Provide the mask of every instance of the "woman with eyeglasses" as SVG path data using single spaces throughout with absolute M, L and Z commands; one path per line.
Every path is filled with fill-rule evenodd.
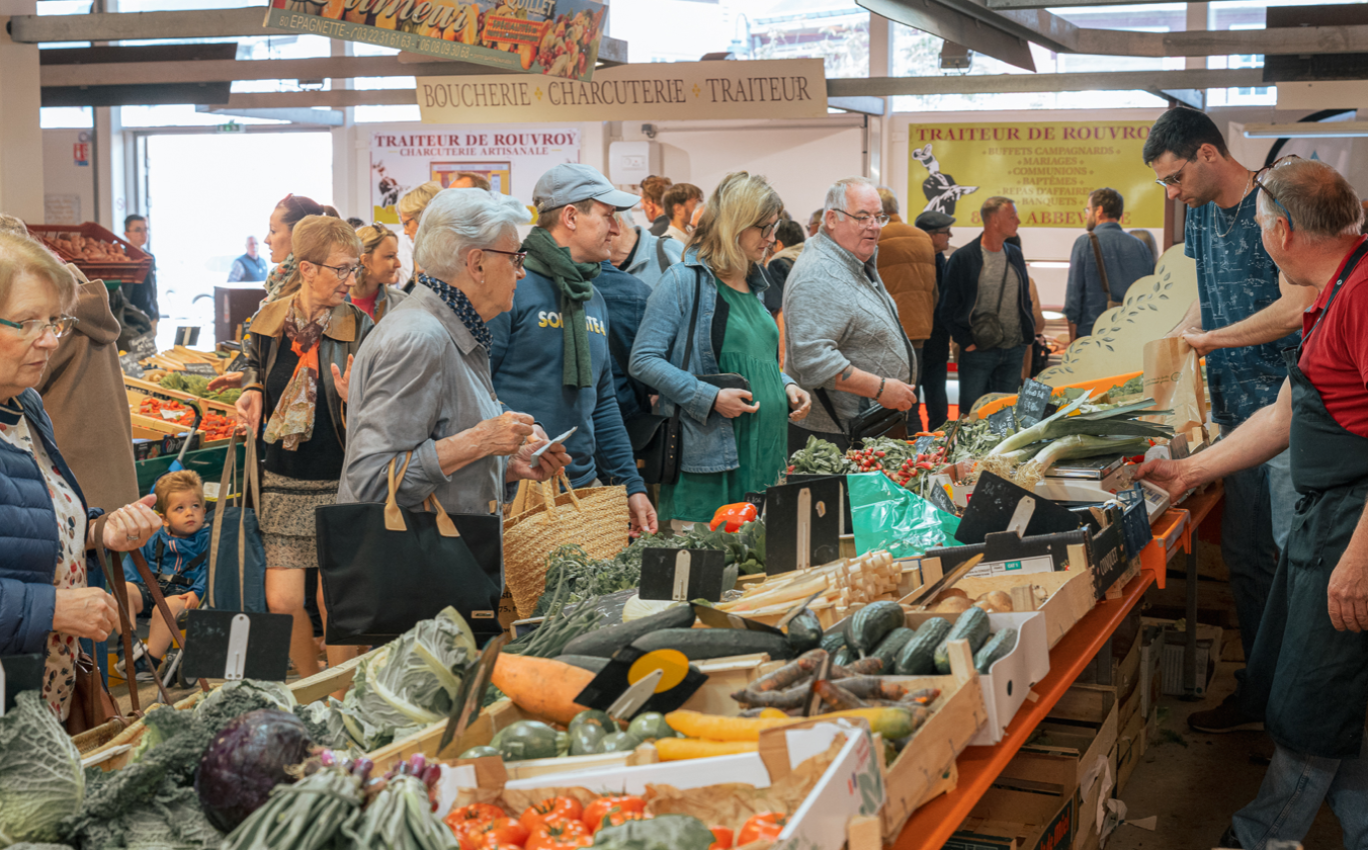
M 346 445 L 346 421 L 344 417 L 353 358 L 374 325 L 368 315 L 345 299 L 361 265 L 362 245 L 353 228 L 340 218 L 308 215 L 293 228 L 292 239 L 296 268 L 281 290 L 293 294 L 268 303 L 254 316 L 245 349 L 244 391 L 236 406 L 241 420 L 265 442 L 262 499 L 257 511 L 267 562 L 265 594 L 270 611 L 294 617 L 290 656 L 301 678 L 318 672 L 317 651 L 305 605 L 305 570 L 317 567 L 314 508 L 335 503 Z M 355 656 L 355 647 L 327 647 L 329 667 Z M 321 593 L 317 594 L 320 612 L 327 618 Z
M 670 267 L 651 295 L 636 338 L 629 367 L 632 376 L 660 392 L 661 414 L 669 416 L 682 407 L 682 452 L 679 481 L 661 486 L 658 512 L 660 519 L 682 524 L 710 521 L 719 506 L 744 500 L 746 492 L 761 492 L 783 475 L 787 458 L 786 439 L 788 422 L 804 419 L 810 407 L 810 396 L 781 371 L 778 360 L 779 329 L 761 299 L 770 283 L 761 265 L 773 244 L 782 201 L 763 177 L 738 171 L 725 177 L 707 202 L 682 262 Z
M 382 224 L 377 223 L 359 228 L 356 232 L 362 246 L 361 267 L 356 274 L 350 293 L 351 303 L 358 307 L 377 322 L 407 297 L 407 293 L 395 288 L 400 272 L 399 245 L 397 235 Z
M 119 552 L 138 549 L 162 526 L 151 507 L 153 496 L 112 511 L 99 541 L 93 538 L 102 509 L 90 507 L 57 445 L 50 420 L 37 390 L 61 337 L 72 330 L 77 284 L 67 269 L 37 241 L 0 232 L 0 524 L 6 540 L 0 547 L 0 656 L 36 653 L 47 656 L 42 688 L 43 698 L 63 721 L 70 719 L 77 666 L 83 651 L 88 661 L 114 628 L 118 616 L 113 597 L 102 589 L 103 579 L 90 551 L 98 543 Z

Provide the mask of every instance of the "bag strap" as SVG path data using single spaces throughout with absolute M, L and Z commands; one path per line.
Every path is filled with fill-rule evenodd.
M 1095 232 L 1089 231 L 1088 235 L 1090 240 L 1096 262 L 1100 275 L 1100 282 L 1102 287 L 1106 303 L 1113 301 L 1110 290 L 1108 276 L 1100 246 L 1100 242 Z
M 169 609 L 159 585 L 152 578 L 150 570 L 141 552 L 134 549 L 130 554 L 131 560 L 146 584 L 149 593 L 168 628 L 174 647 L 184 650 L 174 616 Z M 162 699 L 168 705 L 172 704 L 166 694 L 159 676 L 157 682 Z M 203 692 L 207 693 L 210 689 L 208 683 L 203 677 L 197 681 Z
M 664 242 L 673 238 L 669 236 L 662 236 L 657 238 L 657 243 L 656 248 L 658 264 L 662 272 L 668 268 L 672 263 L 664 247 Z
M 246 498 L 250 493 L 253 510 L 259 510 L 261 502 L 259 476 L 260 472 L 256 449 L 255 435 L 248 435 L 245 439 L 245 465 L 243 477 L 243 503 L 239 512 L 238 553 L 239 604 L 246 610 L 245 591 L 246 539 L 245 519 L 246 515 Z
M 608 336 L 610 355 L 624 374 L 628 377 L 628 383 L 637 402 L 639 410 L 649 413 L 651 409 L 649 396 L 641 382 L 631 378 L 628 365 L 630 359 L 629 354 L 624 352 L 621 341 L 610 332 Z
M 818 387 L 814 391 L 826 412 L 836 425 L 840 432 L 848 437 L 849 433 L 847 428 L 843 423 L 836 413 L 833 405 L 827 392 L 824 388 Z
M 125 670 L 132 713 L 141 717 L 141 708 L 134 669 L 135 663 L 133 652 L 133 628 L 128 615 L 128 604 L 127 591 L 121 564 L 118 559 L 110 559 L 104 545 L 104 532 L 108 519 L 107 513 L 96 519 L 93 533 L 97 559 L 105 576 L 110 592 L 114 597 L 117 608 L 126 666 Z
M 236 475 L 236 452 L 238 437 L 235 428 L 227 448 L 227 454 L 221 474 L 218 498 L 211 529 L 208 586 L 206 605 L 211 608 L 216 607 L 215 591 L 219 549 L 222 532 L 223 517 L 226 512 L 226 508 L 232 506 L 232 502 L 228 497 L 232 494 Z
M 686 337 L 684 356 L 680 366 L 681 370 L 688 372 L 693 349 L 701 298 L 702 273 L 701 269 L 695 267 L 695 274 L 694 297 L 690 320 Z M 681 419 L 682 405 L 676 404 L 672 420 L 675 424 Z
M 397 492 L 413 459 L 413 452 L 407 452 L 403 465 L 396 477 L 395 466 L 398 457 L 392 458 L 388 466 L 388 489 L 384 512 L 386 529 L 390 531 L 401 532 L 407 531 L 407 525 L 404 519 L 402 510 L 397 503 Z M 434 492 L 425 499 L 422 505 L 436 515 L 436 524 L 439 532 L 443 537 L 456 538 L 461 536 L 449 516 L 443 509 Z

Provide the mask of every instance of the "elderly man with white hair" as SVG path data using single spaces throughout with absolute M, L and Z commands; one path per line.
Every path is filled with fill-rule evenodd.
M 855 439 L 875 434 L 861 433 L 860 422 L 882 418 L 872 408 L 906 412 L 918 402 L 915 388 L 916 360 L 896 307 L 878 273 L 875 258 L 882 225 L 887 222 L 875 183 L 859 177 L 839 180 L 827 192 L 819 233 L 806 242 L 787 279 L 782 303 L 786 326 L 786 372 L 817 398 L 804 428 L 789 424 L 790 452 L 802 447 L 812 434 L 847 449 Z M 884 433 L 905 435 L 905 419 Z
M 485 513 L 504 500 L 505 484 L 524 478 L 543 480 L 570 461 L 562 446 L 553 446 L 536 465 L 530 455 L 547 439 L 528 414 L 505 410 L 496 397 L 490 367 L 491 335 L 486 323 L 511 308 L 516 284 L 524 275 L 517 225 L 527 223 L 527 209 L 513 198 L 479 189 L 448 189 L 438 194 L 426 207 L 415 241 L 415 258 L 421 269 L 414 292 L 378 325 L 354 362 L 350 387 L 348 440 L 338 503 L 385 501 L 389 465 L 393 459 L 401 467 L 409 453 L 414 455 L 396 495 L 400 505 L 417 509 L 432 494 L 449 513 Z

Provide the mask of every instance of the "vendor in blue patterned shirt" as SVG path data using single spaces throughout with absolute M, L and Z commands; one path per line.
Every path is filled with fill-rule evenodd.
M 1304 312 L 1317 295 L 1312 288 L 1289 285 L 1265 250 L 1257 221 L 1253 172 L 1232 157 L 1217 126 L 1203 113 L 1180 105 L 1163 114 L 1152 127 L 1142 154 L 1170 198 L 1187 204 L 1185 253 L 1196 260 L 1198 298 L 1169 336 L 1181 336 L 1206 357 L 1213 421 L 1227 434 L 1260 409 L 1274 402 L 1288 374 L 1280 351 L 1297 344 Z M 1284 452 L 1266 463 L 1226 476 L 1221 552 L 1229 569 L 1245 657 L 1252 658 L 1254 640 L 1274 576 L 1279 551 L 1287 542 L 1296 495 L 1291 482 L 1288 453 Z M 1225 732 L 1262 728 L 1262 722 L 1241 715 L 1236 693 L 1216 708 L 1191 714 L 1189 724 L 1200 732 Z

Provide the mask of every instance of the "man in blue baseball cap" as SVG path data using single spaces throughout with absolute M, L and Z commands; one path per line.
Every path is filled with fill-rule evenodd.
M 493 339 L 490 357 L 494 386 L 500 400 L 512 409 L 530 412 L 552 438 L 574 427 L 579 429 L 563 443 L 573 459 L 566 470 L 574 487 L 621 484 L 627 488 L 633 533 L 656 532 L 658 523 L 636 464 L 619 405 L 609 335 L 616 318 L 615 342 L 629 352 L 637 325 L 626 316 L 643 312 L 649 287 L 609 263 L 612 240 L 620 232 L 615 212 L 636 206 L 639 197 L 616 189 L 600 172 L 584 164 L 561 164 L 541 176 L 532 193 L 539 219 L 524 242 L 526 276 L 516 288 L 512 310 L 488 322 Z

